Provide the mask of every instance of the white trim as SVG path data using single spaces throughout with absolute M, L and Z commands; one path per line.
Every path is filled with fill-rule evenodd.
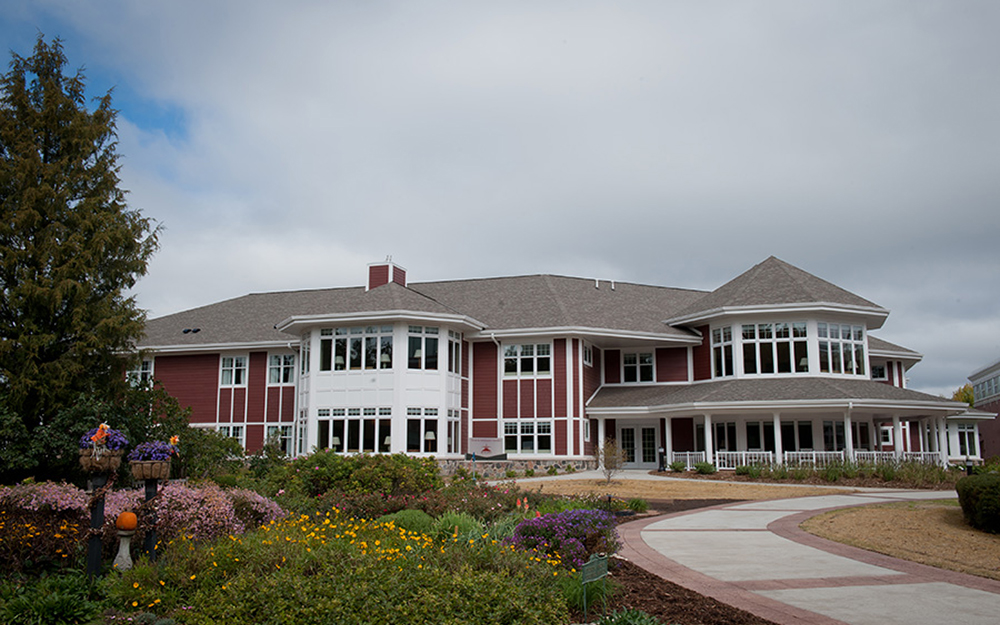
M 606 329 L 576 326 L 561 326 L 559 327 L 527 328 L 513 328 L 493 330 L 485 330 L 467 335 L 468 339 L 487 340 L 493 338 L 550 337 L 583 338 L 592 337 L 649 341 L 656 341 L 659 346 L 670 347 L 662 344 L 666 341 L 675 341 L 684 345 L 700 345 L 703 338 L 697 335 L 685 336 L 666 333 L 661 333 Z
M 809 303 L 797 303 L 747 306 L 724 306 L 683 316 L 666 319 L 664 323 L 671 325 L 680 325 L 710 320 L 719 316 L 785 313 L 814 313 L 825 312 L 859 314 L 878 320 L 884 321 L 889 315 L 889 311 L 883 308 L 842 304 L 827 302 L 813 302 Z M 875 325 L 865 325 L 868 330 L 880 328 L 882 323 Z
M 476 330 L 482 330 L 486 325 L 466 315 L 434 313 L 420 311 L 398 310 L 389 311 L 374 311 L 334 314 L 298 315 L 289 317 L 276 324 L 274 328 L 279 331 L 294 334 L 294 329 L 299 326 L 312 326 L 329 324 L 338 325 L 363 321 L 373 322 L 382 321 L 402 322 L 407 321 L 418 321 L 422 323 L 444 324 L 448 323 L 461 324 Z

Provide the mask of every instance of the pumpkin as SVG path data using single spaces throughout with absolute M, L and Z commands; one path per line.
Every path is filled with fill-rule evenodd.
M 127 531 L 134 531 L 137 527 L 137 517 L 134 512 L 124 511 L 118 515 L 116 522 L 116 526 L 118 530 Z

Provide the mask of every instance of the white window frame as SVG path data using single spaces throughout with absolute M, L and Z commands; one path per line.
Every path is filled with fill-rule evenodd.
M 738 360 L 744 376 L 760 376 L 803 374 L 809 374 L 809 348 L 808 323 L 804 321 L 767 321 L 761 322 L 740 324 L 739 329 L 740 350 L 734 350 L 734 358 Z M 781 371 L 782 351 L 786 351 L 788 371 Z M 753 359 L 748 358 L 748 348 L 753 350 Z M 770 371 L 764 371 L 766 362 L 770 364 Z
M 291 456 L 293 452 L 292 440 L 293 438 L 293 426 L 290 424 L 280 424 L 276 425 L 267 425 L 265 431 L 265 442 L 271 439 L 276 433 L 279 446 L 284 454 Z
M 462 363 L 461 358 L 462 352 L 461 348 L 462 334 L 449 330 L 448 351 L 448 371 L 453 374 L 457 375 L 461 375 L 462 371 Z
M 440 328 L 436 327 L 416 326 L 409 326 L 406 347 L 407 370 L 415 371 L 419 370 L 436 371 L 441 370 L 441 343 Z M 434 353 L 433 366 L 429 366 L 431 362 L 428 358 L 429 353 Z
M 712 363 L 712 378 L 734 377 L 735 373 L 734 361 L 733 332 L 732 326 L 722 326 L 711 329 Z
M 593 347 L 587 343 L 583 343 L 582 348 L 582 356 L 584 366 L 593 367 Z
M 817 342 L 819 354 L 819 373 L 860 376 L 867 376 L 866 343 L 866 327 L 859 325 L 842 324 L 829 322 L 817 322 Z M 843 356 L 848 350 L 851 354 L 850 362 Z M 826 362 L 826 370 L 823 369 Z
M 152 383 L 154 375 L 154 360 L 150 359 L 143 359 L 135 368 L 128 371 L 127 375 L 127 379 L 133 387 L 145 387 Z
M 553 352 L 551 343 L 524 343 L 520 344 L 508 344 L 503 347 L 502 360 L 503 376 L 509 378 L 547 378 L 552 376 Z M 530 370 L 526 369 L 530 363 Z M 540 370 L 543 365 L 545 370 Z
M 294 354 L 269 354 L 268 361 L 268 386 L 293 386 L 295 383 L 295 358 Z
M 248 367 L 248 357 L 244 355 L 229 356 L 223 355 L 220 358 L 220 387 L 230 388 L 247 387 Z
M 511 419 L 503 421 L 504 451 L 509 454 L 530 455 L 554 455 L 555 442 L 554 437 L 554 426 L 552 420 Z M 540 449 L 540 442 L 547 438 L 548 444 L 547 449 Z M 512 438 L 515 446 L 509 446 Z M 529 441 L 531 448 L 527 448 Z
M 655 363 L 656 359 L 655 350 L 650 352 L 630 351 L 621 353 L 621 377 L 622 383 L 631 384 L 640 384 L 655 383 L 656 379 L 656 370 Z M 629 371 L 634 373 L 634 380 L 629 380 Z M 648 375 L 649 379 L 644 379 L 643 371 L 649 371 Z M 648 362 L 643 361 L 644 357 L 648 357 Z
M 217 431 L 224 436 L 235 439 L 239 442 L 240 446 L 245 448 L 245 437 L 246 429 L 245 425 L 219 425 L 215 427 Z
M 888 380 L 887 367 L 885 364 L 870 364 L 871 379 L 877 381 L 884 381 Z M 877 371 L 880 371 L 880 375 L 877 374 Z
M 382 370 L 389 370 L 393 368 L 394 328 L 390 324 L 346 327 L 326 328 L 320 330 L 320 355 L 319 370 L 325 372 L 352 372 Z

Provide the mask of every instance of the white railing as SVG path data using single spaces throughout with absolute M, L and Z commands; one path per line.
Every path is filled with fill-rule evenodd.
M 790 451 L 784 453 L 785 465 L 801 465 L 822 467 L 845 461 L 845 453 L 836 451 Z
M 892 464 L 898 462 L 894 452 L 874 451 L 862 451 L 854 451 L 854 454 L 856 463 L 861 464 Z
M 909 461 L 930 464 L 941 464 L 941 459 L 940 454 L 936 452 L 904 452 L 902 459 L 905 461 Z
M 773 463 L 773 452 L 767 451 L 719 451 L 715 453 L 715 464 L 718 469 L 734 469 L 739 466 L 758 465 L 769 465 Z
M 695 464 L 706 460 L 705 452 L 672 452 L 670 458 L 670 463 L 681 461 L 685 462 L 685 466 L 686 470 L 692 470 Z

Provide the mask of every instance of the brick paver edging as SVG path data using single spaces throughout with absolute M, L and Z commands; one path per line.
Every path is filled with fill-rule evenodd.
M 686 588 L 782 625 L 843 625 L 842 621 L 796 607 L 756 594 L 753 590 L 787 588 L 855 586 L 862 582 L 871 585 L 930 582 L 944 582 L 1000 595 L 1000 581 L 988 579 L 911 562 L 821 538 L 799 528 L 800 524 L 811 517 L 838 509 L 870 505 L 874 502 L 835 506 L 823 509 L 793 512 L 770 523 L 767 530 L 781 537 L 828 553 L 900 572 L 904 575 L 857 578 L 826 578 L 811 580 L 780 580 L 726 583 L 683 566 L 648 546 L 642 538 L 642 531 L 651 524 L 661 520 L 739 505 L 747 502 L 734 502 L 705 508 L 647 518 L 620 525 L 618 531 L 622 543 L 621 556 L 650 572 Z

